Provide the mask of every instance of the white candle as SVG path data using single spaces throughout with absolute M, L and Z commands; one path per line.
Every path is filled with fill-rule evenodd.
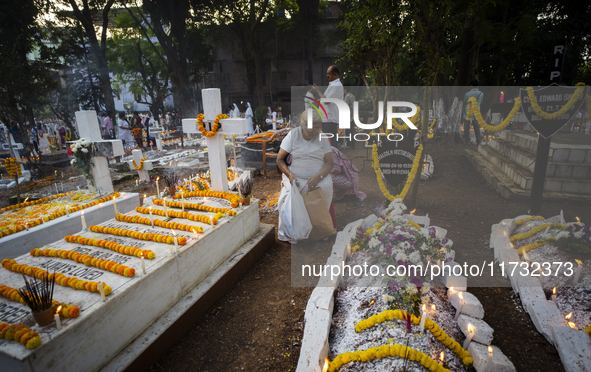
M 493 349 L 489 344 L 488 348 L 488 352 L 487 361 L 485 367 L 482 372 L 489 372 L 493 371 L 492 368 L 493 350 Z
M 26 231 L 29 231 L 28 224 L 27 222 L 25 225 Z
M 454 316 L 454 320 L 457 320 L 460 314 L 463 306 L 463 295 L 461 291 L 458 294 L 458 305 L 455 317 Z
M 242 204 L 243 206 L 242 202 L 239 202 L 239 210 L 242 211 Z
M 182 200 L 182 210 L 184 213 L 184 204 L 185 202 L 184 197 L 184 193 L 182 190 L 181 194 Z
M 153 229 L 154 225 L 152 213 L 152 208 L 150 205 L 149 210 L 150 218 L 151 222 L 151 226 Z
M 576 285 L 579 281 L 580 276 L 582 271 L 583 264 L 581 260 L 575 259 L 575 260 L 578 265 L 578 266 L 575 272 L 573 283 L 574 284 Z
M 468 334 L 464 342 L 463 347 L 466 350 L 468 350 L 468 348 L 474 335 L 474 327 L 471 325 L 473 324 L 468 324 Z
M 197 239 L 198 237 L 197 233 L 194 228 L 192 229 L 194 236 L 194 238 Z
M 113 197 L 113 202 L 115 214 L 118 215 L 119 213 L 117 209 L 116 200 L 114 199 L 116 199 L 114 195 Z
M 103 284 L 101 281 L 98 285 L 98 289 L 100 293 L 101 297 L 101 299 L 104 303 L 106 300 L 103 285 Z
M 151 151 L 153 151 L 153 147 L 154 146 L 150 145 Z
M 145 259 L 142 253 L 141 260 L 142 272 L 144 276 L 146 274 L 145 263 Z
M 160 197 L 159 184 L 159 178 L 158 176 L 156 180 L 157 192 L 157 197 Z
M 56 323 L 56 327 L 58 331 L 61 330 L 62 326 L 61 328 L 61 323 L 59 313 L 55 314 L 54 313 L 54 318 Z
M 138 187 L 138 182 L 139 182 L 137 178 L 136 180 L 136 187 Z
M 212 216 L 210 219 L 210 223 L 213 229 L 214 225 L 214 220 Z
M 84 215 L 84 211 L 81 211 L 81 215 L 82 229 L 85 230 L 87 229 L 87 227 Z
M 56 183 L 55 185 L 54 183 L 55 189 L 57 194 L 59 194 L 58 188 Z
M 557 303 L 556 292 L 556 287 L 553 288 L 552 300 L 554 303 L 555 304 Z
M 64 192 L 64 188 L 63 183 L 64 182 L 60 181 L 60 185 L 61 185 L 62 192 Z
M 422 311 L 420 325 L 420 333 L 422 334 L 424 333 L 424 329 L 425 323 L 427 317 L 426 306 L 424 303 L 422 306 Z
M 425 228 L 429 228 L 429 223 L 428 212 L 425 217 Z
M 68 218 L 70 216 L 69 211 L 68 205 L 67 207 L 66 205 L 66 210 Z
M 165 214 L 167 215 L 168 213 L 166 205 L 166 198 L 163 198 L 163 205 Z
M 143 204 L 144 206 L 147 202 L 147 196 L 148 195 L 144 194 Z

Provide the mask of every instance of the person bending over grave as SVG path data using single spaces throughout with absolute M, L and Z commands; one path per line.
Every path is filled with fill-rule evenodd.
M 291 190 L 291 183 L 293 179 L 300 192 L 305 192 L 319 186 L 322 190 L 327 210 L 329 210 L 332 201 L 333 191 L 333 183 L 330 173 L 334 165 L 332 151 L 327 138 L 318 138 L 322 125 L 322 119 L 316 111 L 312 113 L 313 127 L 308 129 L 307 120 L 308 114 L 305 110 L 300 117 L 300 126 L 291 130 L 283 140 L 281 144 L 277 159 L 277 166 L 283 174 L 282 189 L 278 204 L 280 215 L 283 205 L 282 201 Z

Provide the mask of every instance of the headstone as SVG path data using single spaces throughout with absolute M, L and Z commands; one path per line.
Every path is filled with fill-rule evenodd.
M 587 372 L 591 372 L 591 337 L 584 332 L 568 327 L 553 327 L 552 331 L 555 342 L 555 345 L 559 353 L 563 366 L 567 372 L 583 371 Z
M 103 140 L 99 128 L 97 115 L 94 110 L 76 111 L 76 117 L 79 133 L 81 138 L 85 138 L 94 143 L 94 156 L 92 159 L 91 173 L 93 177 L 95 186 L 97 190 L 103 193 L 112 193 L 114 190 L 108 167 L 107 156 L 121 156 L 124 154 L 123 145 L 121 140 Z
M 498 347 L 492 345 L 493 352 L 493 356 L 491 361 L 492 365 L 488 367 L 487 362 L 489 353 L 488 350 L 488 346 L 473 341 L 468 348 L 470 355 L 473 359 L 473 365 L 477 372 L 481 371 L 498 372 L 515 372 L 516 370 L 513 364 L 502 352 Z
M 465 336 L 467 336 L 469 332 L 468 329 L 468 325 L 471 324 L 474 328 L 474 334 L 472 340 L 474 342 L 478 342 L 483 344 L 488 345 L 492 342 L 494 330 L 485 322 L 482 320 L 465 315 L 460 315 L 458 319 L 458 326 Z
M 140 180 L 140 181 L 145 182 L 149 181 L 148 171 L 153 169 L 153 166 L 151 160 L 147 160 L 143 163 L 143 167 L 141 170 L 137 170 Z M 140 149 L 135 149 L 131 152 L 136 165 L 140 167 L 141 160 L 145 157 Z M 135 169 L 133 161 L 128 162 L 131 170 Z

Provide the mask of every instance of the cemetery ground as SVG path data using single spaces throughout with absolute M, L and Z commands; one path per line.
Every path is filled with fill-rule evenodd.
M 226 295 L 198 321 L 197 325 L 158 362 L 150 371 L 169 371 L 184 370 L 217 371 L 237 370 L 254 371 L 294 371 L 297 364 L 303 332 L 304 311 L 312 288 L 292 288 L 290 274 L 291 250 L 298 247 L 277 241 L 267 252 Z M 466 146 L 432 141 L 427 148 L 435 163 L 435 175 L 427 181 L 420 181 L 418 215 L 428 214 L 433 224 L 448 230 L 448 237 L 454 241 L 457 262 L 469 262 L 481 257 L 474 251 L 487 252 L 489 262 L 493 258 L 493 250 L 488 247 L 491 225 L 529 211 L 529 199 L 505 199 L 494 191 L 476 171 L 465 155 Z M 485 315 L 484 320 L 495 330 L 493 344 L 501 348 L 514 364 L 518 371 L 564 371 L 557 352 L 534 327 L 531 320 L 510 288 L 472 288 L 467 289 L 478 297 L 484 307 Z M 363 203 L 355 202 L 350 195 L 346 202 L 334 202 L 339 231 L 348 223 L 378 212 L 387 202 L 380 192 L 370 162 L 363 163 L 367 149 L 359 148 L 342 150 L 361 171 L 359 189 L 369 195 Z M 557 215 L 563 210 L 567 221 L 573 221 L 577 215 L 583 222 L 591 221 L 591 202 L 564 200 L 544 200 L 541 214 L 546 217 Z M 280 177 L 273 169 L 267 178 L 256 176 L 253 195 L 264 203 L 280 190 Z M 134 192 L 151 195 L 156 192 L 154 183 L 137 187 L 133 176 L 115 181 L 115 190 Z M 76 168 L 44 168 L 42 177 L 51 177 L 57 169 L 60 179 L 62 170 L 66 179 L 80 173 Z M 261 222 L 277 225 L 278 213 L 260 209 Z M 313 255 L 325 260 L 331 249 L 318 249 Z M 2 205 L 7 204 L 10 191 L 1 195 Z M 27 193 L 45 186 L 41 184 L 26 189 Z M 151 174 L 155 177 L 164 173 L 157 171 Z

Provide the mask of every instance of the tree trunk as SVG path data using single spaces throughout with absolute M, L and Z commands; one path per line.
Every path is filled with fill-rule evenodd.
M 252 49 L 253 47 L 253 52 L 255 63 L 256 90 L 258 105 L 256 106 L 264 106 L 265 104 L 262 75 L 263 74 L 262 67 L 260 48 L 256 40 L 256 35 L 253 33 L 251 33 L 251 38 L 250 38 Z
M 460 50 L 460 58 L 455 86 L 468 86 L 474 75 L 473 67 L 474 69 L 474 64 L 475 54 L 477 50 L 475 43 L 475 35 L 474 37 L 476 20 L 472 10 L 471 9 L 467 11 L 467 16 L 462 36 L 462 42 Z

